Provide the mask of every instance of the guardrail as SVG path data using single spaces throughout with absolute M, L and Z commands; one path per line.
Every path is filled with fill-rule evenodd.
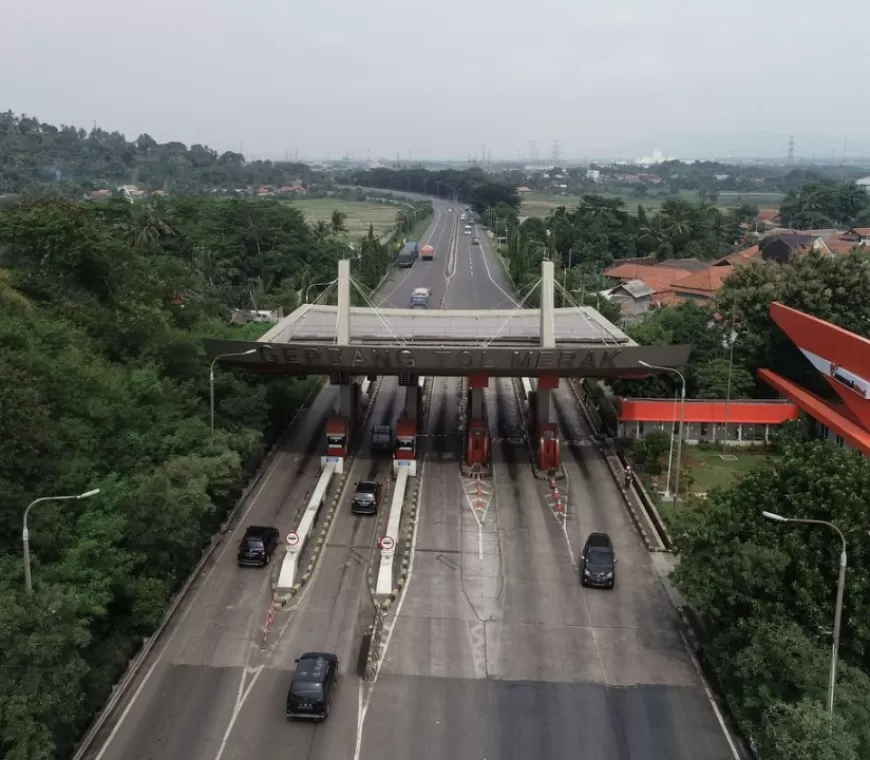
M 380 544 L 381 556 L 376 585 L 376 595 L 389 595 L 393 589 L 393 565 L 396 545 L 399 535 L 400 522 L 409 479 L 408 469 L 402 468 L 398 473 L 395 483 L 385 535 Z
M 336 463 L 327 463 L 322 471 L 317 485 L 314 490 L 297 529 L 288 534 L 287 549 L 284 556 L 277 586 L 276 593 L 289 593 L 295 585 L 300 557 L 307 545 L 321 511 L 325 503 L 325 496 L 330 483 L 336 472 Z

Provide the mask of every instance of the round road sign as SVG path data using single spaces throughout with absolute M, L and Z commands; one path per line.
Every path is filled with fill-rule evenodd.
M 386 551 L 392 550 L 395 546 L 395 540 L 389 536 L 385 536 L 381 538 L 379 543 L 381 550 Z
M 299 542 L 299 535 L 293 531 L 289 531 L 285 536 L 285 541 L 288 547 L 292 547 L 297 546 Z

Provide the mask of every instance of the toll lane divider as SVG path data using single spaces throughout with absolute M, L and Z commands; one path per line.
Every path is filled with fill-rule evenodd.
M 314 529 L 317 520 L 325 504 L 327 490 L 336 472 L 336 463 L 327 463 L 322 470 L 317 484 L 295 532 L 296 545 L 288 545 L 283 558 L 276 593 L 283 594 L 290 592 L 296 583 L 298 564 L 302 553 L 307 546 Z
M 376 595 L 387 595 L 393 590 L 393 564 L 395 553 L 395 542 L 397 541 L 404 502 L 409 481 L 409 473 L 407 468 L 401 468 L 398 473 L 393 492 L 389 515 L 384 535 L 393 542 L 391 546 L 382 545 L 380 564 L 377 577 L 376 590 Z
M 418 450 L 418 460 L 417 475 L 405 490 L 406 496 L 401 514 L 406 518 L 404 528 L 400 525 L 401 537 L 396 537 L 394 562 L 398 559 L 399 567 L 394 586 L 385 598 L 379 597 L 373 572 L 374 562 L 369 565 L 369 589 L 375 610 L 374 621 L 364 637 L 362 655 L 364 649 L 364 665 L 361 669 L 365 680 L 372 680 L 378 668 L 382 654 L 384 626 L 387 613 L 406 585 L 408 576 L 421 494 L 421 486 L 428 459 Z M 432 406 L 431 401 L 435 378 L 427 377 L 424 389 L 424 416 L 420 430 L 427 431 Z
M 352 471 L 357 455 L 355 454 L 345 462 L 344 473 L 340 474 L 336 488 L 328 499 L 324 491 L 324 498 L 318 503 L 314 502 L 313 496 L 310 505 L 313 501 L 317 507 L 313 520 L 315 524 L 321 517 L 320 512 L 324 511 L 322 526 L 315 540 L 309 542 L 311 552 L 304 570 L 300 574 L 299 565 L 301 558 L 301 550 L 296 561 L 296 570 L 293 584 L 282 593 L 276 590 L 281 608 L 285 608 L 295 596 L 299 594 L 311 579 L 326 541 L 336 513 L 342 502 L 347 485 L 349 475 Z M 370 389 L 368 407 L 354 434 L 354 451 L 358 450 L 378 395 L 382 386 L 382 377 L 378 377 Z M 307 508 L 296 532 L 299 533 L 306 519 Z M 335 467 L 330 464 L 325 467 Z
M 268 451 L 217 533 L 211 539 L 203 554 L 173 599 L 153 634 L 145 638 L 140 649 L 130 662 L 121 679 L 113 686 L 113 690 L 106 704 L 84 735 L 77 746 L 72 760 L 81 760 L 91 747 L 99 733 L 118 708 L 119 704 L 129 690 L 156 645 L 165 633 L 169 624 L 224 537 L 232 533 L 231 529 L 251 494 L 261 482 L 273 463 L 276 455 L 292 436 L 302 416 L 307 412 L 326 380 L 325 376 L 316 381 L 294 416 L 287 425 L 284 432 Z

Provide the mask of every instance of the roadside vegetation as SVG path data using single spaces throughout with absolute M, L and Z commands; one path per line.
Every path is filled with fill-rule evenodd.
M 245 188 L 267 184 L 277 186 L 311 183 L 318 175 L 307 165 L 298 162 L 248 161 L 240 152 L 228 151 L 221 153 L 201 144 L 188 146 L 176 141 L 159 143 L 146 133 L 131 141 L 117 131 L 109 132 L 98 127 L 88 131 L 68 125 L 57 126 L 41 122 L 35 117 L 0 112 L 0 194 L 29 194 L 42 192 L 79 198 L 83 192 L 133 183 L 147 190 L 164 190 L 173 195 L 196 194 L 218 188 Z
M 115 200 L 97 204 L 42 197 L 0 210 L 0 612 L 0 756 L 14 760 L 66 758 L 144 638 L 154 630 L 172 596 L 189 573 L 266 451 L 315 387 L 314 379 L 262 378 L 216 367 L 215 437 L 210 441 L 208 366 L 202 346 L 203 337 L 254 339 L 269 325 L 229 325 L 230 309 L 292 310 L 309 284 L 334 280 L 338 259 L 349 254 L 342 212 L 330 217 L 328 231 L 306 222 L 301 211 L 277 201 L 187 198 L 147 204 Z M 373 289 L 393 264 L 392 242 L 382 244 L 372 230 L 355 244 L 355 279 Z M 87 500 L 40 503 L 29 516 L 34 595 L 24 594 L 21 536 L 23 509 L 38 497 L 81 493 L 95 487 L 102 493 Z M 414 222 L 411 215 L 393 231 L 397 241 Z M 432 211 L 425 202 L 414 207 L 421 221 Z

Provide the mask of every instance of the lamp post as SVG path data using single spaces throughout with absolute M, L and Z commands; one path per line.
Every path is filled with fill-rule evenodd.
M 213 442 L 214 432 L 215 410 L 214 373 L 214 369 L 215 365 L 219 360 L 231 357 L 237 357 L 251 355 L 257 353 L 257 349 L 250 349 L 243 352 L 237 352 L 227 353 L 219 355 L 213 359 L 210 366 L 210 442 Z
M 31 567 L 29 543 L 28 517 L 31 509 L 36 505 L 43 502 L 52 501 L 77 500 L 89 498 L 100 493 L 100 489 L 93 489 L 77 495 L 58 496 L 44 497 L 38 498 L 29 504 L 24 513 L 22 535 L 24 564 L 25 580 L 25 587 L 28 594 L 32 595 L 33 591 L 32 586 Z
M 325 285 L 331 285 L 336 281 L 334 280 L 330 281 L 313 283 L 308 286 L 305 291 L 305 303 L 308 303 L 308 296 L 311 288 L 318 286 Z
M 684 428 L 686 397 L 686 381 L 684 375 L 676 369 L 652 364 L 642 361 L 637 362 L 646 368 L 669 372 L 676 374 L 680 379 L 681 385 L 680 418 L 677 445 L 674 498 L 678 501 L 680 492 L 681 464 L 681 459 L 682 443 L 684 432 Z
M 847 565 L 847 547 L 845 537 L 838 527 L 831 522 L 820 520 L 792 518 L 788 518 L 772 512 L 763 511 L 762 515 L 767 519 L 779 522 L 814 525 L 827 527 L 835 531 L 841 540 L 841 550 L 833 633 L 833 637 L 828 694 L 828 710 L 833 716 L 837 663 L 845 582 L 845 577 Z

